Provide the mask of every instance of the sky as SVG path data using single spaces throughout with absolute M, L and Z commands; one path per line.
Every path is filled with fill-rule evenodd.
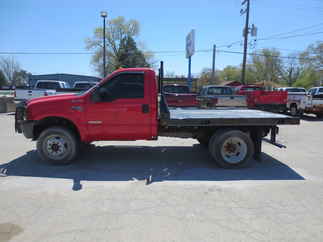
M 134 19 L 140 22 L 140 33 L 137 41 L 144 44 L 146 50 L 155 52 L 154 61 L 158 62 L 163 59 L 165 66 L 165 72 L 180 75 L 187 75 L 188 62 L 185 56 L 185 38 L 191 29 L 196 30 L 195 43 L 196 52 L 192 57 L 192 75 L 198 75 L 203 68 L 211 68 L 212 62 L 212 51 L 200 52 L 198 50 L 211 50 L 214 43 L 219 51 L 243 51 L 242 40 L 242 31 L 244 24 L 245 16 L 240 16 L 241 0 L 165 0 L 161 1 L 133 0 L 114 1 L 100 0 L 0 0 L 0 52 L 86 52 L 84 39 L 93 36 L 93 30 L 97 27 L 102 26 L 101 10 L 107 11 L 109 19 L 123 15 L 127 20 Z M 262 48 L 278 48 L 284 56 L 304 50 L 309 44 L 323 40 L 323 0 L 251 0 L 250 17 L 250 24 L 254 24 L 258 27 L 257 42 L 252 38 L 250 42 L 254 43 L 248 51 L 256 51 Z M 91 54 L 67 55 L 38 55 L 26 54 L 24 55 L 13 55 L 20 64 L 22 68 L 33 74 L 67 73 L 74 74 L 97 75 L 90 64 Z M 216 52 L 216 69 L 221 69 L 228 65 L 240 65 L 242 61 L 242 55 L 222 52 Z M 281 38 L 261 40 L 282 33 L 288 33 L 277 37 L 291 37 L 283 39 Z M 165 52 L 167 51 L 181 51 L 179 52 Z

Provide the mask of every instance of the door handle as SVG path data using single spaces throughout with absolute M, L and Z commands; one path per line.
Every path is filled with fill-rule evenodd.
M 149 104 L 142 104 L 142 113 L 149 113 Z

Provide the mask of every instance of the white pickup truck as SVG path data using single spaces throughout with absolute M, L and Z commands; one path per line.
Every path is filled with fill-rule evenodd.
M 31 100 L 30 99 L 38 97 L 54 95 L 59 94 L 69 93 L 72 91 L 66 89 L 70 87 L 69 86 L 68 83 L 64 82 L 65 81 L 47 80 L 41 80 L 37 81 L 33 88 L 28 87 L 24 88 L 16 88 L 15 93 L 14 91 L 15 101 Z M 64 91 L 65 88 L 66 90 Z M 59 91 L 56 90 L 61 90 Z
M 295 116 L 302 115 L 305 109 L 307 101 L 307 92 L 305 88 L 293 87 L 284 87 L 276 89 L 279 91 L 287 91 L 288 95 L 288 97 L 286 107 L 292 116 Z
M 287 91 L 288 93 L 288 97 L 287 108 L 293 116 L 300 115 L 304 114 L 302 113 L 314 114 L 319 118 L 323 118 L 323 87 L 314 87 L 308 90 L 308 93 L 304 88 L 290 87 L 283 87 L 285 88 L 280 88 L 277 90 L 283 91 Z
M 314 87 L 310 89 L 309 89 L 306 101 L 306 104 L 304 112 L 306 113 L 310 113 L 314 114 L 319 118 L 323 118 L 323 86 L 319 87 Z

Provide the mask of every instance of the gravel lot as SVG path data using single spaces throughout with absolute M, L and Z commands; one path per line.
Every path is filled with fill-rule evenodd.
M 251 168 L 236 170 L 225 170 L 216 167 L 205 150 L 192 139 L 161 138 L 158 142 L 139 141 L 135 142 L 97 142 L 94 148 L 82 156 L 75 164 L 67 166 L 52 166 L 39 162 L 35 149 L 35 143 L 25 139 L 22 135 L 15 134 L 13 128 L 13 116 L 2 114 L 0 118 L 0 169 L 6 174 L 0 174 L 0 241 L 114 241 L 193 241 L 322 241 L 323 233 L 323 121 L 308 117 L 298 126 L 281 126 L 280 141 L 287 145 L 288 149 L 280 149 L 264 143 L 263 162 L 254 164 Z M 152 183 L 146 186 L 146 179 L 152 175 Z

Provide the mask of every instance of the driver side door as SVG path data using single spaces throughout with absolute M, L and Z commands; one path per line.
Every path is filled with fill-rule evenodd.
M 150 114 L 149 102 L 150 98 L 148 83 L 145 79 L 145 72 L 125 72 L 113 77 L 105 83 L 97 88 L 92 95 L 96 97 L 97 101 L 90 101 L 87 108 L 87 122 L 88 130 L 92 140 L 128 140 L 147 139 L 151 138 L 151 127 L 152 117 Z

